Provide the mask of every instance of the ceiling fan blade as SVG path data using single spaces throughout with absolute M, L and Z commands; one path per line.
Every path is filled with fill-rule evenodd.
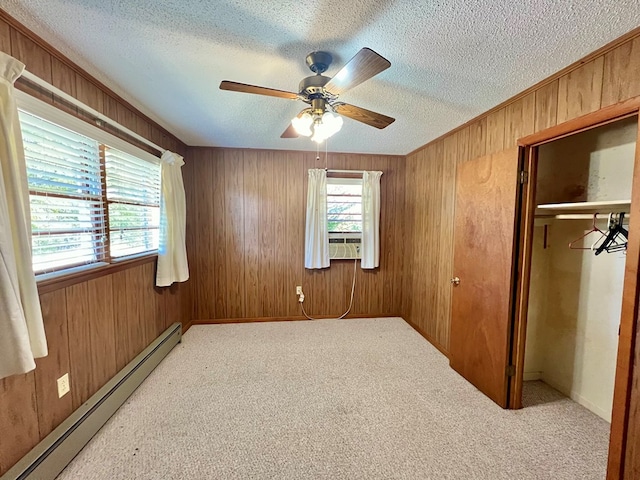
M 263 87 L 228 81 L 222 81 L 219 88 L 225 90 L 263 95 L 294 100 L 298 99 L 298 94 L 296 93 Z
M 334 110 L 339 114 L 382 130 L 396 120 L 394 118 L 359 107 L 342 103 L 334 105 Z
M 369 48 L 362 48 L 325 86 L 324 88 L 335 95 L 339 95 L 348 90 L 355 87 L 390 67 L 390 62 Z
M 289 125 L 286 130 L 282 133 L 281 138 L 297 138 L 300 136 L 299 135 L 294 128 L 292 124 L 289 124 Z

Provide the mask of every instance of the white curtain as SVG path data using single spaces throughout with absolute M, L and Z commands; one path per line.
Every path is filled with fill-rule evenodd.
M 373 269 L 379 267 L 380 247 L 380 180 L 383 172 L 379 171 L 364 171 L 363 176 L 362 201 L 362 238 L 361 261 L 361 268 L 366 269 Z
M 184 282 L 189 278 L 189 274 L 186 249 L 186 206 L 185 193 L 181 169 L 184 164 L 183 157 L 170 151 L 165 151 L 161 158 L 161 210 L 160 235 L 156 281 L 156 285 L 161 287 L 170 285 L 175 282 Z
M 17 108 L 15 103 L 13 82 L 22 74 L 25 65 L 5 53 L 0 52 L 0 378 L 28 372 L 35 368 L 34 358 L 44 357 L 48 353 L 36 282 L 32 267 L 31 244 L 31 220 L 26 166 Z
M 327 203 L 327 186 L 326 171 L 323 169 L 310 169 L 308 173 L 308 187 L 305 236 L 305 268 L 310 269 L 318 269 L 325 268 L 330 266 L 328 242 Z

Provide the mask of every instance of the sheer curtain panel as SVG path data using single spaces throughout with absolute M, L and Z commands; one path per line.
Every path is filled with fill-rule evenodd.
M 0 378 L 25 373 L 35 368 L 34 358 L 47 356 L 47 347 L 36 282 L 32 266 L 31 243 L 31 220 L 26 166 L 17 108 L 14 97 L 14 82 L 22 73 L 25 65 L 8 55 L 0 51 Z
M 325 268 L 330 266 L 328 240 L 327 207 L 327 186 L 326 171 L 323 169 L 310 169 L 308 172 L 308 189 L 306 219 L 305 242 L 305 268 L 310 269 L 318 269 Z
M 168 286 L 175 282 L 185 282 L 189 277 L 186 248 L 186 208 L 185 193 L 181 169 L 184 164 L 183 157 L 172 152 L 166 151 L 161 156 L 161 209 L 160 232 L 156 285 L 160 287 Z
M 364 269 L 373 269 L 379 267 L 380 247 L 380 180 L 383 172 L 379 171 L 364 171 L 363 176 L 362 199 L 362 238 L 361 267 Z

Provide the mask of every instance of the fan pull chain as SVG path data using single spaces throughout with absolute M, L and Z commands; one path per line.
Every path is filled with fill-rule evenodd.
M 329 139 L 325 140 L 325 170 L 329 169 L 328 168 L 328 140 Z

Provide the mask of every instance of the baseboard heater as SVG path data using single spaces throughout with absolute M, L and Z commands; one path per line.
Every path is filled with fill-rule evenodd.
M 180 323 L 175 323 L 170 327 L 95 394 L 0 478 L 0 480 L 54 480 L 70 462 L 164 358 L 181 340 L 182 331 Z

